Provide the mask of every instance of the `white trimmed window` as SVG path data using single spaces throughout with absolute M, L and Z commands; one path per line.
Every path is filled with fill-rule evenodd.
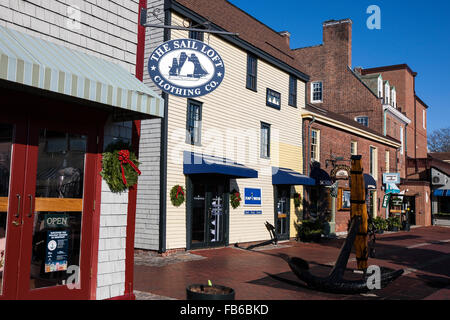
M 370 149 L 370 173 L 375 180 L 377 180 L 378 176 L 377 165 L 378 161 L 377 148 L 371 146 Z
M 426 129 L 426 110 L 423 110 L 423 129 Z
M 351 155 L 357 155 L 358 151 L 358 145 L 356 141 L 351 141 Z
M 390 104 L 390 88 L 389 83 L 386 83 L 385 88 L 385 104 L 388 105 Z
M 316 81 L 318 82 L 312 82 L 311 87 L 311 102 L 314 103 L 319 103 L 323 102 L 323 83 L 320 81 Z
M 383 81 L 381 75 L 378 79 L 378 97 L 381 98 L 383 97 Z
M 311 161 L 315 161 L 320 162 L 320 131 L 315 129 L 312 129 L 311 132 Z
M 396 97 L 396 90 L 394 86 L 391 91 L 391 100 L 392 98 L 391 105 L 395 108 L 397 108 Z
M 369 118 L 366 116 L 358 116 L 360 117 L 356 117 L 355 120 L 356 121 L 361 124 L 367 127 L 369 127 Z

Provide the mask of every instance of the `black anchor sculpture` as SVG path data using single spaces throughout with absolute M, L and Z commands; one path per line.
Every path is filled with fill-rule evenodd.
M 353 156 L 352 160 L 354 167 L 352 170 L 352 177 L 355 184 L 355 195 L 352 195 L 352 209 L 357 213 L 352 216 L 347 237 L 342 247 L 336 263 L 327 277 L 319 277 L 310 273 L 308 262 L 298 257 L 291 257 L 285 254 L 280 254 L 276 255 L 260 252 L 259 253 L 279 257 L 286 261 L 294 274 L 301 280 L 306 283 L 309 288 L 324 292 L 342 294 L 352 294 L 367 293 L 370 289 L 367 283 L 370 275 L 366 274 L 368 256 L 374 257 L 375 251 L 373 247 L 375 240 L 375 231 L 373 227 L 371 231 L 372 235 L 371 247 L 367 245 L 367 238 L 369 234 L 367 211 L 365 207 L 365 201 L 357 198 L 363 197 L 361 190 L 363 182 L 361 163 L 361 156 Z M 358 264 L 358 268 L 364 270 L 362 277 L 358 280 L 348 280 L 344 279 L 344 275 L 352 248 L 354 244 L 359 244 L 356 248 L 356 252 Z M 381 267 L 381 277 L 380 282 L 381 288 L 385 287 L 403 274 L 404 270 L 388 270 Z M 252 251 L 255 247 L 263 246 L 274 243 L 277 236 L 274 228 L 270 223 L 266 222 L 266 226 L 271 234 L 271 240 L 242 249 Z M 277 277 L 273 277 L 283 281 L 293 284 L 291 281 Z M 234 246 L 240 248 L 238 244 Z

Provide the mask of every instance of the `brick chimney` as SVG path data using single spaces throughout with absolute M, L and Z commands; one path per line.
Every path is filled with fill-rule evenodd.
M 284 37 L 285 40 L 288 47 L 289 49 L 290 47 L 290 41 L 291 33 L 287 31 L 282 31 L 278 33 L 283 37 Z
M 335 67 L 352 67 L 352 20 L 350 19 L 337 20 L 339 21 L 333 20 L 327 21 L 323 23 L 323 41 L 328 57 L 334 60 L 329 63 L 333 63 Z

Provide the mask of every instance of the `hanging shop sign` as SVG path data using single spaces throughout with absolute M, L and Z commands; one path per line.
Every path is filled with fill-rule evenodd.
M 45 261 L 45 273 L 48 273 L 62 271 L 66 271 L 68 267 L 68 261 L 69 233 L 68 229 L 63 231 L 47 231 L 47 241 Z
M 225 75 L 225 68 L 223 60 L 217 51 L 205 43 L 194 39 L 176 39 L 164 43 L 155 49 L 151 55 L 148 62 L 148 71 L 151 79 L 160 89 L 169 94 L 186 98 L 192 98 L 207 95 L 219 87 Z
M 261 189 L 255 188 L 245 188 L 244 195 L 244 204 L 247 206 L 260 206 L 262 205 L 261 194 Z
M 400 184 L 401 180 L 400 179 L 400 173 L 384 173 L 383 176 L 383 183 L 386 184 L 392 183 L 393 184 Z
M 349 166 L 343 165 L 338 165 L 332 170 L 331 174 L 331 178 L 335 180 L 348 180 L 350 176 L 350 172 L 351 168 Z
M 386 194 L 383 199 L 382 208 L 386 208 L 388 207 L 391 195 L 392 194 Z

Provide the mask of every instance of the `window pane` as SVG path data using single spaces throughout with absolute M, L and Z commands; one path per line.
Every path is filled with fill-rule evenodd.
M 87 137 L 60 132 L 41 130 L 39 142 L 39 149 L 37 167 L 36 194 L 35 193 L 36 211 L 34 216 L 33 241 L 30 280 L 30 289 L 34 289 L 62 285 L 66 284 L 66 280 L 70 276 L 67 272 L 69 266 L 80 266 L 81 234 L 82 219 L 84 166 L 87 141 Z

